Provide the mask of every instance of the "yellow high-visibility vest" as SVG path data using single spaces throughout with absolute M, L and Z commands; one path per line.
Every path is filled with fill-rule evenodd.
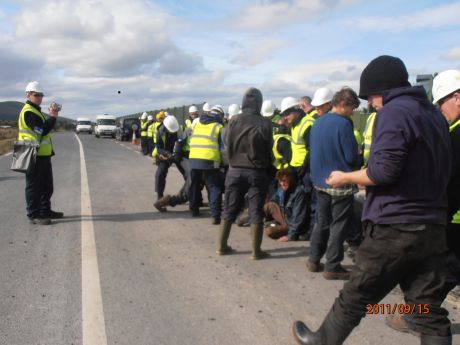
M 277 170 L 281 169 L 282 168 L 286 168 L 290 164 L 286 163 L 282 164 L 283 158 L 283 157 L 281 153 L 277 150 L 277 147 L 279 140 L 283 138 L 287 140 L 291 143 L 291 147 L 292 145 L 292 138 L 290 135 L 284 134 L 276 134 L 273 136 L 274 142 L 272 150 L 274 158 L 273 164 Z
M 30 128 L 26 124 L 24 116 L 27 111 L 33 112 L 35 114 L 41 119 L 44 124 L 46 120 L 45 116 L 38 110 L 34 107 L 27 103 L 26 103 L 22 109 L 19 116 L 18 123 L 18 140 L 27 140 L 40 142 L 40 146 L 37 153 L 38 156 L 51 156 L 53 151 L 51 136 L 49 133 L 47 135 L 41 136 Z
M 219 123 L 215 123 L 203 124 L 199 122 L 194 126 L 190 140 L 190 153 L 189 158 L 209 160 L 217 162 L 221 162 L 221 156 L 219 146 L 219 141 L 220 130 L 224 127 Z
M 452 223 L 459 224 L 460 224 L 460 210 L 458 210 L 454 215 L 452 219 Z M 452 132 L 456 127 L 460 126 L 460 118 L 449 127 L 449 131 Z M 458 159 L 458 157 L 455 158 Z
M 191 127 L 192 123 L 192 119 L 191 121 L 188 117 L 185 121 L 185 124 L 186 128 L 187 128 Z
M 372 141 L 372 137 L 374 124 L 377 112 L 372 112 L 369 116 L 366 122 L 366 125 L 364 131 L 364 149 L 363 154 L 364 162 L 364 166 L 368 166 L 367 165 L 370 155 L 370 149 Z
M 141 137 L 145 137 L 149 134 L 147 133 L 148 131 L 148 120 L 141 120 Z
M 155 122 L 154 124 L 154 122 L 149 125 L 148 124 L 147 131 L 147 137 L 152 138 L 153 141 L 154 129 Z
M 154 123 L 153 130 L 153 142 L 156 143 L 156 140 L 158 129 L 162 123 L 163 122 L 158 121 Z
M 291 132 L 292 142 L 291 141 L 292 154 L 291 167 L 301 167 L 304 163 L 305 158 L 308 152 L 306 145 L 303 139 L 303 137 L 307 129 L 311 127 L 314 124 L 315 120 L 311 115 L 305 115 L 297 125 L 293 128 Z

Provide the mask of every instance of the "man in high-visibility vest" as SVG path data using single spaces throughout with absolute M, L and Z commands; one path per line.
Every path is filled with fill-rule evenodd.
M 460 174 L 460 71 L 456 70 L 448 70 L 438 74 L 433 81 L 432 91 L 434 104 L 438 105 L 442 113 L 450 125 L 449 129 L 452 151 L 452 163 L 451 176 L 447 189 L 448 205 L 447 245 L 449 250 L 446 261 L 447 273 L 446 281 L 442 290 L 441 297 L 444 300 L 449 292 L 460 283 Z M 387 317 L 386 321 L 387 325 L 394 329 L 405 332 L 418 333 L 412 326 L 411 315 L 405 315 L 401 314 Z
M 145 111 L 141 116 L 140 121 L 141 147 L 141 148 L 143 155 L 147 155 L 148 153 L 148 138 L 147 134 L 148 130 L 148 115 Z
M 304 96 L 299 99 L 299 104 L 300 108 L 304 111 L 305 114 L 315 118 L 318 116 L 318 112 L 315 107 L 311 104 L 312 100 L 309 96 Z
M 224 115 L 224 111 L 220 105 L 216 105 L 211 108 L 210 113 L 201 115 L 198 122 L 194 125 L 190 141 L 190 154 L 191 182 L 189 198 L 189 208 L 193 217 L 199 216 L 199 209 L 201 202 L 201 186 L 203 178 L 208 189 L 209 195 L 209 201 L 213 224 L 220 224 L 221 220 L 222 190 L 221 183 L 222 176 L 220 169 L 223 164 L 223 156 L 222 152 L 224 148 L 221 133 L 223 127 L 222 120 Z
M 196 106 L 193 105 L 189 107 L 189 116 L 185 121 L 185 128 L 191 128 L 193 120 L 199 116 L 198 109 Z
M 153 139 L 154 133 L 154 127 L 155 125 L 154 118 L 152 115 L 148 115 L 147 120 L 147 155 L 150 156 L 151 156 L 152 153 L 154 148 L 154 143 Z
M 46 117 L 42 111 L 40 106 L 44 96 L 43 90 L 37 81 L 33 81 L 27 85 L 26 90 L 27 100 L 19 115 L 18 124 L 18 140 L 26 140 L 35 141 L 40 143 L 34 168 L 29 172 L 26 173 L 26 185 L 25 190 L 27 209 L 27 215 L 30 223 L 34 224 L 47 225 L 51 223 L 50 219 L 63 218 L 63 212 L 56 212 L 51 209 L 51 197 L 53 193 L 53 179 L 51 158 L 54 154 L 50 131 L 53 129 L 61 107 L 55 103 L 50 106 L 49 111 L 50 117 Z

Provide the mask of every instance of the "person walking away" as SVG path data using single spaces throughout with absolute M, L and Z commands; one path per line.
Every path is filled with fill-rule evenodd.
M 192 217 L 199 217 L 199 208 L 202 201 L 201 192 L 202 180 L 204 179 L 209 195 L 209 200 L 212 218 L 212 223 L 216 225 L 221 223 L 222 194 L 220 166 L 222 166 L 223 139 L 221 136 L 221 131 L 223 127 L 222 118 L 224 112 L 221 106 L 216 105 L 212 107 L 209 113 L 200 115 L 199 122 L 194 126 L 190 140 L 190 151 L 189 160 L 191 171 L 191 182 L 189 200 L 189 206 Z
M 261 91 L 252 87 L 245 92 L 242 102 L 242 113 L 231 120 L 226 131 L 224 140 L 228 155 L 229 167 L 225 181 L 225 194 L 223 220 L 221 225 L 217 251 L 218 256 L 232 253 L 232 248 L 227 244 L 233 223 L 244 205 L 244 197 L 247 192 L 249 203 L 250 224 L 252 239 L 252 253 L 251 258 L 255 260 L 262 259 L 270 255 L 260 249 L 263 238 L 263 220 L 264 214 L 263 209 L 269 181 L 267 171 L 272 161 L 271 151 L 273 144 L 271 123 L 261 116 L 261 108 L 263 100 Z
M 361 73 L 359 97 L 368 101 L 378 112 L 375 122 L 370 155 L 367 168 L 351 172 L 333 171 L 325 182 L 335 188 L 351 184 L 365 185 L 367 190 L 362 219 L 365 224 L 364 239 L 356 254 L 355 267 L 319 329 L 314 333 L 301 321 L 293 322 L 292 333 L 296 344 L 342 344 L 354 328 L 366 314 L 366 306 L 378 303 L 398 285 L 402 288 L 406 305 L 420 307 L 413 311 L 413 328 L 422 333 L 421 345 L 450 345 L 452 341 L 447 311 L 441 307 L 442 291 L 446 277 L 444 266 L 447 247 L 445 231 L 447 202 L 446 192 L 451 166 L 451 156 L 447 122 L 428 100 L 424 88 L 420 86 L 410 87 L 406 65 L 398 58 L 384 55 L 372 60 Z
M 350 273 L 340 264 L 344 257 L 344 251 L 343 244 L 350 228 L 353 214 L 353 207 L 354 195 L 358 190 L 357 186 L 352 184 L 337 188 L 332 188 L 324 182 L 333 170 L 340 170 L 349 172 L 358 169 L 358 146 L 354 136 L 352 123 L 349 119 L 360 103 L 357 95 L 352 89 L 345 87 L 334 95 L 332 102 L 333 107 L 331 112 L 318 118 L 312 128 L 310 138 L 310 157 L 311 175 L 317 196 L 316 215 L 316 222 L 311 237 L 309 258 L 307 262 L 307 267 L 310 272 L 318 272 L 321 258 L 326 254 L 326 263 L 323 275 L 325 279 L 348 279 Z
M 140 119 L 141 143 L 141 148 L 143 155 L 147 155 L 149 151 L 148 138 L 147 133 L 148 135 L 148 116 L 146 112 L 143 112 Z
M 49 109 L 49 117 L 45 116 L 41 109 L 41 105 L 44 97 L 44 93 L 39 82 L 33 81 L 27 84 L 25 91 L 28 98 L 19 115 L 18 124 L 18 140 L 24 140 L 35 141 L 40 143 L 34 168 L 30 171 L 26 173 L 26 185 L 25 189 L 27 216 L 31 224 L 47 225 L 51 224 L 51 219 L 63 218 L 63 213 L 51 210 L 51 198 L 54 190 L 51 158 L 54 154 L 53 146 L 50 131 L 53 129 L 60 110 L 60 106 L 54 102 Z

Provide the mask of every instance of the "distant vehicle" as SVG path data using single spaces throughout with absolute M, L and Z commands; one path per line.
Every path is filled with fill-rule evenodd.
M 134 131 L 136 135 L 136 138 L 139 138 L 140 130 L 140 120 L 137 118 L 121 118 L 117 123 L 116 133 L 115 136 L 116 140 L 123 141 L 128 141 L 132 138 L 133 134 Z
M 92 132 L 92 127 L 91 120 L 88 118 L 77 118 L 76 133 L 78 134 L 81 132 L 85 132 L 89 134 L 93 133 Z
M 115 139 L 116 123 L 116 117 L 108 115 L 98 115 L 96 118 L 96 125 L 94 128 L 94 134 L 96 138 L 98 138 L 102 136 L 110 136 Z

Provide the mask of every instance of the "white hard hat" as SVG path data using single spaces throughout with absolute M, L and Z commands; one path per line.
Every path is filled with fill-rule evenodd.
M 287 110 L 294 107 L 298 107 L 299 105 L 299 103 L 297 99 L 293 97 L 284 97 L 281 103 L 281 113 L 283 113 Z
M 217 113 L 223 115 L 224 115 L 225 112 L 224 111 L 222 106 L 220 105 L 215 105 L 211 108 L 211 112 L 215 114 Z
M 317 89 L 314 95 L 312 100 L 311 105 L 316 106 L 320 106 L 324 104 L 332 101 L 333 95 L 332 91 L 328 88 L 327 87 L 323 87 L 318 89 Z
M 174 133 L 178 131 L 179 129 L 179 124 L 177 120 L 174 115 L 169 115 L 164 119 L 163 123 L 166 128 L 169 132 Z
M 210 107 L 210 106 L 207 102 L 203 104 L 203 111 L 208 112 L 211 110 Z
M 261 109 L 261 113 L 264 117 L 268 117 L 273 116 L 274 113 L 276 108 L 275 104 L 270 100 L 265 100 L 262 105 Z
M 240 112 L 240 108 L 238 104 L 231 104 L 228 108 L 228 117 L 230 118 L 235 115 L 236 115 Z
M 152 115 L 148 115 L 147 120 L 149 121 L 153 121 L 153 119 L 154 119 Z
M 448 70 L 438 74 L 434 79 L 432 89 L 433 100 L 433 104 L 439 103 L 438 101 L 452 93 L 460 89 L 460 71 L 456 70 Z
M 147 113 L 145 112 L 143 112 L 141 116 L 141 120 L 142 118 L 143 120 L 147 118 Z
M 29 82 L 26 87 L 25 92 L 32 92 L 43 93 L 42 89 L 38 81 L 31 81 L 33 82 Z
M 194 113 L 198 112 L 198 110 L 196 106 L 193 105 L 189 107 L 189 113 Z

